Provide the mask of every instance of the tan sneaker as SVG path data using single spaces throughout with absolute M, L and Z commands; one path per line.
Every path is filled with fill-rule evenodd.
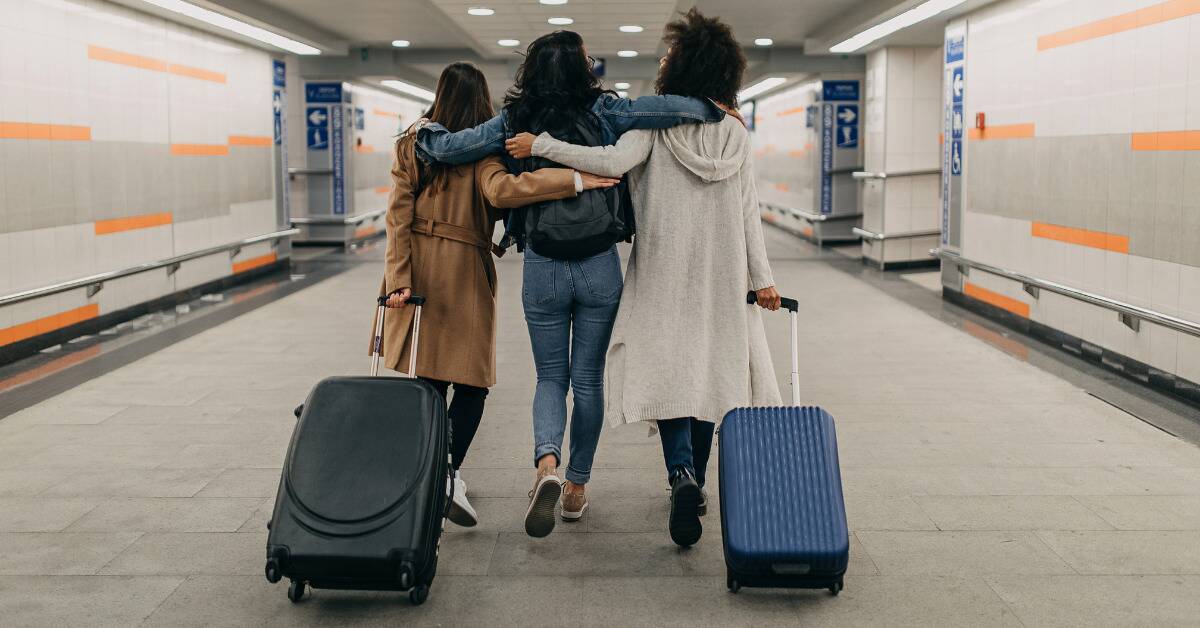
M 555 467 L 545 466 L 538 469 L 534 487 L 529 492 L 530 501 L 525 518 L 525 531 L 531 536 L 537 538 L 544 537 L 551 533 L 555 525 L 554 510 L 562 493 L 562 481 L 557 477 Z
M 561 517 L 564 522 L 577 522 L 582 518 L 588 507 L 588 502 L 585 491 L 585 485 L 581 485 L 568 481 L 566 484 L 561 497 Z

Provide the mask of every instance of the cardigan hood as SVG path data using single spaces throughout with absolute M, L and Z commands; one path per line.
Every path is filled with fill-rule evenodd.
M 752 150 L 749 135 L 743 124 L 731 116 L 727 116 L 722 122 L 707 124 L 685 124 L 676 126 L 662 132 L 663 143 L 681 164 L 706 182 L 722 181 L 738 173 Z

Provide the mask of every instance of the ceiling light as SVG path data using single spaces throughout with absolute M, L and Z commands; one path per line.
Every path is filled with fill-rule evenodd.
M 495 12 L 493 9 L 485 7 L 472 7 L 467 10 L 469 15 L 476 16 L 492 16 Z
M 428 90 L 399 80 L 385 80 L 380 83 L 386 87 L 405 94 L 419 98 L 428 102 L 432 102 L 435 97 L 434 92 Z
M 768 77 L 744 89 L 738 93 L 738 98 L 739 102 L 743 102 L 753 97 L 776 87 L 786 82 L 786 79 L 781 77 Z
M 628 96 L 628 92 L 623 90 L 617 92 L 618 97 L 623 98 L 627 98 Z
M 868 29 L 846 40 L 831 47 L 829 52 L 840 53 L 848 53 L 856 51 L 878 40 L 964 3 L 967 0 L 928 0 L 922 4 Z
M 392 46 L 396 47 L 401 48 L 409 47 L 412 43 L 408 40 L 399 39 L 392 41 Z
M 497 41 L 498 45 L 506 47 L 514 47 L 520 45 L 520 41 L 516 39 L 501 39 Z
M 618 27 L 621 32 L 630 33 L 640 33 L 645 29 L 639 25 L 622 25 Z
M 544 5 L 561 5 L 566 4 L 568 0 L 539 0 L 540 3 Z
M 758 38 L 753 41 L 758 46 L 770 46 L 774 43 L 773 39 L 769 38 Z
M 626 82 L 617 82 L 613 85 L 616 89 L 621 90 L 630 89 L 630 83 Z
M 567 17 L 551 17 L 546 21 L 550 24 L 555 25 L 570 25 L 575 21 L 571 18 Z
M 638 52 L 633 50 L 621 50 L 616 53 L 620 57 L 629 58 L 638 56 Z
M 322 52 L 317 48 L 219 13 L 179 0 L 142 0 L 147 3 L 158 7 L 235 33 L 299 55 L 318 55 Z

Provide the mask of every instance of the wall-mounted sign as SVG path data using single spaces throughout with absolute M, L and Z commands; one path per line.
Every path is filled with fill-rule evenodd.
M 305 100 L 309 103 L 337 103 L 342 102 L 343 96 L 342 82 L 316 83 L 309 82 L 305 86 Z
M 827 80 L 823 82 L 823 99 L 826 101 L 860 101 L 860 82 L 856 80 Z

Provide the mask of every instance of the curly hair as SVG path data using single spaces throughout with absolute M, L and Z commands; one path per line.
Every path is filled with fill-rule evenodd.
M 741 46 L 733 35 L 731 28 L 718 18 L 707 18 L 694 7 L 678 20 L 668 23 L 664 30 L 664 41 L 669 48 L 656 80 L 656 93 L 707 98 L 730 107 L 738 107 L 737 94 L 741 85 L 747 62 Z
M 593 62 L 586 54 L 581 37 L 576 32 L 560 30 L 539 37 L 528 46 L 524 61 L 516 73 L 514 86 L 507 91 L 504 101 L 509 123 L 515 131 L 538 131 L 559 126 L 590 110 L 596 99 L 604 92 L 601 81 L 592 71 Z

